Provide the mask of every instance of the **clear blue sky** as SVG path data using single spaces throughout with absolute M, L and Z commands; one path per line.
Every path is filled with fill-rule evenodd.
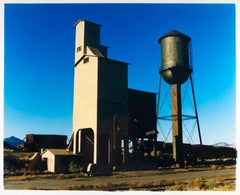
M 108 53 L 109 58 L 130 63 L 129 68 L 129 88 L 154 92 L 158 93 L 159 77 L 158 70 L 160 66 L 160 46 L 157 42 L 158 38 L 174 28 L 190 36 L 192 40 L 194 79 L 194 84 L 203 143 L 210 144 L 222 141 L 229 143 L 236 143 L 236 119 L 235 115 L 236 103 L 236 49 L 235 4 L 120 4 L 5 4 L 4 9 L 4 96 L 4 137 L 8 137 L 13 135 L 22 139 L 27 133 L 44 134 L 63 134 L 71 136 L 72 128 L 74 52 L 75 31 L 74 26 L 75 22 L 80 19 L 85 19 L 102 25 L 101 30 L 101 44 L 109 46 Z M 162 135 L 159 135 L 159 140 L 162 140 Z

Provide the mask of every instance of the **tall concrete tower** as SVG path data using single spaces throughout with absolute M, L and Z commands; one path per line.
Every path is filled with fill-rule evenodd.
M 75 154 L 82 153 L 85 164 L 92 163 L 104 164 L 107 163 L 117 163 L 122 162 L 121 149 L 121 143 L 125 141 L 127 144 L 127 118 L 126 116 L 128 108 L 127 104 L 128 90 L 127 86 L 128 84 L 128 64 L 123 62 L 118 61 L 107 58 L 107 47 L 100 44 L 100 25 L 84 20 L 79 20 L 75 25 L 76 30 L 75 41 L 75 53 L 74 76 L 74 94 L 73 117 L 73 151 Z
M 177 164 L 181 166 L 183 163 L 183 154 L 184 156 L 183 148 L 182 123 L 183 117 L 182 110 L 181 89 L 181 85 L 187 81 L 190 77 L 195 110 L 195 116 L 192 118 L 197 119 L 198 128 L 199 130 L 200 144 L 201 140 L 196 104 L 191 75 L 192 71 L 189 47 L 189 44 L 191 40 L 189 36 L 175 30 L 173 30 L 161 37 L 158 41 L 161 45 L 161 62 L 162 66 L 159 72 L 167 84 L 171 85 L 172 91 L 172 113 L 171 117 L 172 121 L 172 140 L 173 154 L 173 158 Z M 193 116 L 188 116 L 187 116 L 189 120 Z

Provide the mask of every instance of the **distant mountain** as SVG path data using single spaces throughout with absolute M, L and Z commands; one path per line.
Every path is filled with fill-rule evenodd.
M 4 147 L 10 148 L 13 149 L 18 149 L 17 145 L 18 146 L 20 144 L 24 144 L 25 142 L 25 141 L 13 136 L 6 138 L 4 138 Z
M 213 146 L 222 147 L 227 147 L 236 148 L 235 144 L 229 144 L 225 142 L 219 142 L 214 144 L 213 145 Z

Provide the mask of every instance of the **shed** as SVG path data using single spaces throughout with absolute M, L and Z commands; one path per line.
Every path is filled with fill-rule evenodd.
M 45 149 L 41 154 L 42 160 L 45 161 L 46 159 L 47 163 L 47 171 L 55 173 L 64 173 L 68 172 L 69 168 L 69 164 L 72 162 L 81 163 L 81 156 L 79 155 L 74 154 L 71 152 L 65 149 Z

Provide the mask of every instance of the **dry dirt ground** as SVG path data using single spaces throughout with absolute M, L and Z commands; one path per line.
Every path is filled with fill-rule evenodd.
M 235 191 L 236 187 L 236 170 L 235 166 L 224 167 L 220 166 L 213 166 L 215 167 L 201 168 L 177 169 L 165 169 L 141 171 L 115 172 L 111 175 L 107 176 L 99 176 L 89 177 L 81 173 L 69 174 L 28 174 L 16 176 L 4 176 L 4 190 L 66 190 L 109 191 L 140 191 L 146 190 L 149 191 L 193 191 Z

